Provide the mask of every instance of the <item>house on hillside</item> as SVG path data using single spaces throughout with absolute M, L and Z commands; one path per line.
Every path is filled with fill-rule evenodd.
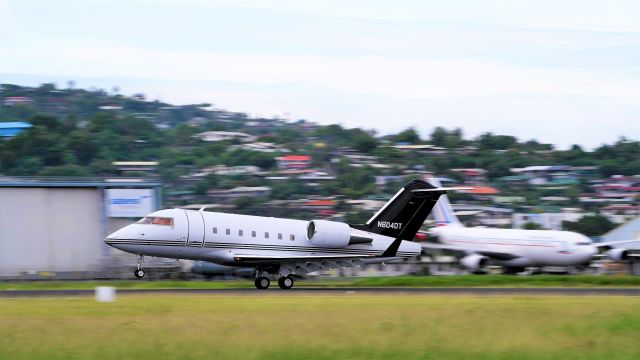
M 35 102 L 35 100 L 29 97 L 17 96 L 13 97 L 6 97 L 1 103 L 5 106 L 12 106 L 22 104 L 30 104 Z
M 309 167 L 311 163 L 311 156 L 305 155 L 287 155 L 289 156 L 276 157 L 275 159 L 279 168 L 284 169 L 305 169 Z
M 313 199 L 305 202 L 300 205 L 301 209 L 311 210 L 315 212 L 317 217 L 324 218 L 328 218 L 334 216 L 337 212 L 335 209 L 337 202 L 331 199 Z
M 243 142 L 252 142 L 256 140 L 256 136 L 240 132 L 216 131 L 208 131 L 196 134 L 193 136 L 200 139 L 203 141 L 212 142 L 216 142 L 228 140 L 232 140 L 237 139 Z
M 411 152 L 423 154 L 428 155 L 447 155 L 447 148 L 435 146 L 436 145 L 422 144 L 398 144 L 396 145 L 392 145 L 391 147 L 404 152 Z
M 585 166 L 577 167 L 565 165 L 550 165 L 548 166 L 529 166 L 522 168 L 513 168 L 509 170 L 516 176 L 503 178 L 500 180 L 514 181 L 521 180 L 526 182 L 531 185 L 574 185 L 579 183 L 579 179 L 593 176 L 598 167 L 592 166 Z
M 237 199 L 243 197 L 250 197 L 254 198 L 261 197 L 265 197 L 269 195 L 271 191 L 270 187 L 263 186 L 259 187 L 238 187 L 230 189 L 213 189 L 208 191 L 207 194 L 210 199 L 214 201 L 219 202 L 224 204 L 232 202 Z
M 561 212 L 547 213 L 515 213 L 512 217 L 512 228 L 524 228 L 525 224 L 529 222 L 539 224 L 542 228 L 552 230 L 562 230 L 562 222 L 565 221 L 577 222 L 584 216 L 589 214 L 582 213 L 578 211 L 580 209 L 567 209 Z
M 630 219 L 635 217 L 640 214 L 640 206 L 629 204 L 615 204 L 604 207 L 600 209 L 600 214 L 607 217 L 611 221 L 615 223 L 623 223 Z
M 290 152 L 290 150 L 280 145 L 274 143 L 266 142 L 251 142 L 249 143 L 241 144 L 232 146 L 231 149 L 238 149 L 250 151 L 262 152 L 266 153 L 281 152 L 286 153 Z
M 158 166 L 159 162 L 155 161 L 116 161 L 111 163 L 117 170 L 124 174 L 131 173 L 136 173 L 155 174 Z
M 466 184 L 475 185 L 485 184 L 487 180 L 486 176 L 487 170 L 480 168 L 458 168 L 456 169 L 451 169 L 451 171 L 461 174 L 463 178 L 463 182 Z
M 18 135 L 25 130 L 32 127 L 31 123 L 23 122 L 0 122 L 0 138 L 8 139 Z

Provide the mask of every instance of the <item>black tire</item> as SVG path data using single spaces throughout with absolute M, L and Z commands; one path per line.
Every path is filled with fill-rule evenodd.
M 268 288 L 270 284 L 270 280 L 266 277 L 259 277 L 255 279 L 254 283 L 256 288 L 259 289 L 263 290 Z
M 288 276 L 284 277 L 280 277 L 278 280 L 278 284 L 280 288 L 285 290 L 290 289 L 291 289 L 294 283 L 294 281 L 292 277 Z
M 145 271 L 142 269 L 136 269 L 134 272 L 134 276 L 139 279 L 143 278 L 145 274 Z

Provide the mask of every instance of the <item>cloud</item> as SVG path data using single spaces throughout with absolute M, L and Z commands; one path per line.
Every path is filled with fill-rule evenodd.
M 320 56 L 248 54 L 234 54 L 203 51 L 183 51 L 155 50 L 121 47 L 60 46 L 52 44 L 50 49 L 23 48 L 6 53 L 5 61 L 13 64 L 13 73 L 31 73 L 88 76 L 103 76 L 195 81 L 212 81 L 275 85 L 285 83 L 296 83 L 348 93 L 410 99 L 440 99 L 516 95 L 577 96 L 601 97 L 631 102 L 640 102 L 640 80 L 622 71 L 592 71 L 568 69 L 552 69 L 512 65 L 484 59 L 460 58 L 447 58 L 443 59 L 370 56 L 338 57 Z M 33 62 L 29 60 L 47 53 L 48 62 Z M 55 51 L 63 47 L 66 51 Z
M 8 29 L 11 18 L 10 13 L 10 9 L 8 0 L 0 0 L 0 38 L 4 37 Z

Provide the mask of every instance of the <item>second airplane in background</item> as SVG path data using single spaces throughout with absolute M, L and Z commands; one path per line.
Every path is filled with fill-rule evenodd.
M 447 196 L 442 195 L 433 210 L 433 217 L 437 226 L 429 231 L 428 242 L 423 243 L 423 249 L 427 252 L 435 250 L 445 250 L 454 252 L 461 255 L 460 263 L 466 268 L 474 272 L 484 272 L 487 265 L 492 264 L 502 266 L 505 273 L 515 273 L 524 271 L 526 267 L 559 266 L 563 267 L 587 265 L 601 249 L 608 250 L 606 254 L 612 261 L 626 260 L 631 255 L 627 250 L 614 248 L 615 245 L 638 241 L 638 240 L 593 243 L 588 237 L 578 233 L 566 231 L 542 230 L 536 230 L 466 227 L 460 222 L 454 213 Z M 434 186 L 440 186 L 439 179 L 432 178 L 427 180 Z

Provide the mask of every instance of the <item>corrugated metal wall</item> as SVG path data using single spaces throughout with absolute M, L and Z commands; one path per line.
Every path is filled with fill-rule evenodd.
M 97 188 L 0 188 L 0 276 L 13 276 L 23 272 L 43 272 L 92 271 L 100 262 L 103 243 L 101 226 L 102 208 L 100 193 Z

